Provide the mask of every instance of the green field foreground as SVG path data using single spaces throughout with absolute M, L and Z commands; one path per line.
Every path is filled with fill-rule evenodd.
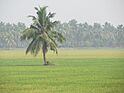
M 39 54 L 37 57 L 31 56 L 30 54 L 26 56 L 25 53 L 25 49 L 21 49 L 3 50 L 1 48 L 0 53 L 0 93 L 124 93 L 124 49 L 59 49 L 59 54 L 57 55 L 50 51 L 47 55 L 50 65 L 48 66 L 42 66 L 42 55 Z

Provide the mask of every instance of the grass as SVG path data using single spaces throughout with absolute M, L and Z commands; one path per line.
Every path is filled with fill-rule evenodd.
M 17 50 L 0 50 L 0 93 L 124 93 L 124 50 L 122 49 L 69 49 L 63 49 L 59 50 L 59 54 L 55 55 L 53 52 L 49 52 L 47 56 L 49 61 L 50 61 L 51 65 L 47 66 L 42 66 L 42 60 L 41 55 L 36 56 L 38 57 L 34 57 L 30 55 L 25 56 L 23 48 L 19 50 L 15 49 Z

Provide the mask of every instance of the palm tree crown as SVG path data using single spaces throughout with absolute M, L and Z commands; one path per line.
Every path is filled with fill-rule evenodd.
M 37 16 L 31 16 L 33 15 L 28 16 L 31 17 L 33 22 L 30 26 L 29 28 L 28 28 L 24 31 L 23 32 L 21 38 L 23 40 L 27 39 L 28 40 L 32 39 L 30 40 L 32 40 L 28 47 L 26 51 L 26 55 L 29 51 L 32 55 L 33 54 L 36 56 L 40 50 L 41 48 L 43 53 L 43 58 L 44 64 L 47 64 L 45 55 L 48 50 L 48 48 L 51 50 L 55 51 L 57 54 L 57 44 L 58 42 L 62 43 L 65 39 L 61 33 L 54 31 L 54 29 L 55 25 L 59 22 L 57 21 L 52 21 L 51 19 L 54 17 L 55 13 L 48 12 L 50 13 L 47 14 L 46 8 L 48 7 L 44 6 L 46 7 L 39 7 L 39 10 L 36 6 L 35 8 Z

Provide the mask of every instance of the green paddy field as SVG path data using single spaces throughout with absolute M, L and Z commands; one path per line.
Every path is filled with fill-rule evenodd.
M 0 93 L 124 93 L 124 49 L 59 49 L 59 54 L 57 55 L 53 52 L 50 51 L 47 55 L 47 59 L 50 63 L 50 65 L 48 66 L 42 66 L 42 56 L 40 51 L 40 54 L 36 57 L 35 57 L 31 55 L 30 54 L 26 56 L 25 53 L 25 49 L 18 49 L 4 50 L 0 49 Z

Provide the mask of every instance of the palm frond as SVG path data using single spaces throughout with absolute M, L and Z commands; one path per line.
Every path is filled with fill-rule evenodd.
M 64 36 L 60 33 L 57 33 L 58 37 L 57 35 L 57 41 L 61 43 L 62 43 L 66 40 Z
M 21 40 L 26 40 L 27 39 L 28 40 L 33 38 L 37 35 L 36 34 L 35 30 L 28 28 L 27 29 L 23 31 L 21 36 Z
M 36 17 L 31 15 L 27 16 L 32 18 L 32 20 L 36 20 Z
M 33 25 L 30 25 L 30 29 L 34 29 L 39 31 L 39 28 Z
M 36 8 L 34 9 L 38 11 L 38 8 L 37 7 L 33 7 Z
M 57 47 L 54 42 L 50 41 L 52 42 L 49 42 L 50 51 L 51 50 L 52 50 L 56 52 L 56 55 L 58 53 L 57 48 Z
M 58 46 L 56 42 L 50 32 L 50 35 L 49 32 L 46 32 L 48 36 L 48 37 L 50 40 L 51 41 L 57 46 Z
M 53 13 L 49 12 L 48 16 L 49 18 L 53 18 L 54 17 L 56 13 Z
M 32 51 L 32 48 L 34 44 L 35 39 L 33 39 L 29 45 L 26 51 L 26 55 L 27 54 L 31 51 Z
M 40 38 L 36 38 L 32 40 L 28 47 L 26 51 L 26 55 L 27 54 L 30 52 L 32 55 L 33 53 L 35 57 L 36 56 L 40 50 L 41 46 L 40 42 L 41 43 L 42 42 L 38 39 Z
M 58 42 L 62 43 L 66 40 L 62 34 L 58 32 L 54 31 L 51 32 L 53 36 Z

